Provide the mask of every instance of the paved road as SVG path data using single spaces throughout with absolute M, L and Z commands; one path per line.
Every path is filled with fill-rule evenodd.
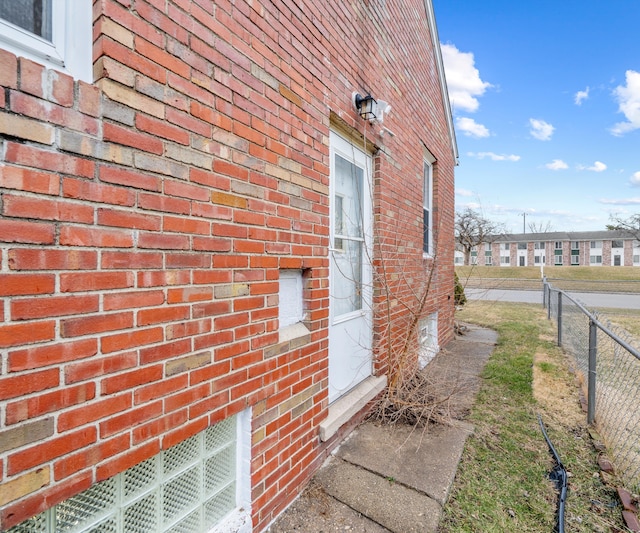
M 570 292 L 568 293 L 589 308 L 607 308 L 640 309 L 640 295 L 636 294 L 598 293 Z M 467 298 L 474 300 L 480 299 L 485 300 L 512 302 L 535 303 L 542 305 L 542 291 L 515 290 L 495 289 L 478 289 L 468 288 L 464 290 Z

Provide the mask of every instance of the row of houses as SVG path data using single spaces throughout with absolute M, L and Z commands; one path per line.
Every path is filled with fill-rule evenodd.
M 0 2 L 0 529 L 11 531 L 263 531 L 296 498 L 326 457 L 364 416 L 372 400 L 385 389 L 397 353 L 407 349 L 414 368 L 453 336 L 454 171 L 457 155 L 432 0 L 343 1 L 117 0 L 35 0 L 28 2 Z
M 475 246 L 471 249 L 467 264 L 489 266 L 640 266 L 640 240 L 628 232 L 616 230 L 609 231 L 531 233 L 527 234 L 508 234 L 495 237 L 489 242 Z M 455 265 L 465 265 L 464 251 L 457 249 L 455 253 Z

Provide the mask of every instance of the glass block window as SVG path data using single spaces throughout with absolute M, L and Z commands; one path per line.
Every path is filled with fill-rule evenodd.
M 98 484 L 9 530 L 10 533 L 194 533 L 210 531 L 237 508 L 237 417 L 231 417 L 119 474 Z
M 438 314 L 436 312 L 420 320 L 418 326 L 419 330 L 418 347 L 418 355 L 420 368 L 424 368 L 435 356 L 439 352 L 438 333 Z

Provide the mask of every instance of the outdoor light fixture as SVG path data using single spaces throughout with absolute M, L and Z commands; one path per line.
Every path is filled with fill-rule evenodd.
M 372 123 L 376 122 L 377 123 L 382 124 L 384 119 L 384 115 L 389 113 L 391 110 L 391 106 L 386 102 L 382 100 L 375 100 L 370 94 L 363 96 L 355 92 L 352 95 L 353 103 L 358 113 L 363 119 L 368 120 Z
M 369 94 L 363 97 L 358 93 L 354 92 L 352 96 L 354 105 L 358 112 L 361 117 L 366 120 L 374 120 L 376 117 L 375 112 L 375 108 L 376 100 Z

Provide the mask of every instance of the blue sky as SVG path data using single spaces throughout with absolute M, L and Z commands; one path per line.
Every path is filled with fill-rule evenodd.
M 640 0 L 522 0 L 433 0 L 456 129 L 460 163 L 456 170 L 456 209 L 470 206 L 513 232 L 531 231 L 530 225 L 555 231 L 603 230 L 613 214 L 624 217 L 640 212 Z

